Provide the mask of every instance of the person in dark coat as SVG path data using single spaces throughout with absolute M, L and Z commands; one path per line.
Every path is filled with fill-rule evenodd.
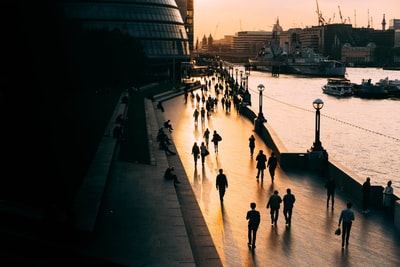
M 326 182 L 325 187 L 327 190 L 327 200 L 326 204 L 328 209 L 329 207 L 329 202 L 331 199 L 331 208 L 333 211 L 334 207 L 334 203 L 335 187 L 336 187 L 335 180 L 334 181 L 333 177 L 330 177 L 328 181 Z
M 258 171 L 257 170 L 257 174 L 256 178 L 259 179 L 261 173 L 261 178 L 263 182 L 264 175 L 264 171 L 266 168 L 267 157 L 266 156 L 263 152 L 263 150 L 260 150 L 256 158 L 257 163 L 256 167 Z
M 255 139 L 254 135 L 251 135 L 249 138 L 249 144 L 250 152 L 250 156 L 253 157 L 255 146 Z
M 370 194 L 371 190 L 370 177 L 367 177 L 365 182 L 363 183 L 362 190 L 362 197 L 363 203 L 362 201 L 363 209 L 363 213 L 368 213 L 369 211 L 369 204 Z
M 256 238 L 257 231 L 260 223 L 260 212 L 256 210 L 255 211 L 256 205 L 257 204 L 253 202 L 250 204 L 251 210 L 248 211 L 246 216 L 246 220 L 248 220 L 248 246 L 252 248 L 253 249 L 255 248 Z
M 273 181 L 274 183 L 275 170 L 277 166 L 277 159 L 273 151 L 271 155 L 269 158 L 267 163 L 267 167 L 268 167 L 272 183 Z
M 288 194 L 284 195 L 283 200 L 284 207 L 283 208 L 283 213 L 285 218 L 286 224 L 289 228 L 291 226 L 291 222 L 293 207 L 296 200 L 294 195 L 291 193 L 291 189 L 289 188 L 288 187 L 286 191 L 287 193 Z
M 195 143 L 193 144 L 191 154 L 193 155 L 194 159 L 195 166 L 197 166 L 197 161 L 199 157 L 200 153 L 200 149 L 198 145 L 197 146 L 197 142 L 193 142 Z
M 279 193 L 276 189 L 273 194 L 274 195 L 271 195 L 267 204 L 266 208 L 270 208 L 271 221 L 271 225 L 277 225 L 277 221 L 279 216 L 279 213 L 280 205 L 282 201 L 281 196 L 280 198 Z
M 216 189 L 219 191 L 220 201 L 223 202 L 223 198 L 225 194 L 226 188 L 228 188 L 228 183 L 226 175 L 223 173 L 223 169 L 219 169 L 219 173 L 216 178 Z
M 218 134 L 216 130 L 214 130 L 212 139 L 211 141 L 213 142 L 214 146 L 214 150 L 217 154 L 218 152 L 218 145 L 219 143 L 222 139 L 222 137 Z

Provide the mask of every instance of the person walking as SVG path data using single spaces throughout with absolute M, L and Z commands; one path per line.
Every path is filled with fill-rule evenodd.
M 248 220 L 248 245 L 250 249 L 250 246 L 253 250 L 255 248 L 256 238 L 257 231 L 260 223 L 260 212 L 255 209 L 257 204 L 253 201 L 250 205 L 251 210 L 248 211 L 246 216 L 246 220 Z
M 280 205 L 282 201 L 281 196 L 280 198 L 279 193 L 276 189 L 273 194 L 270 197 L 266 207 L 267 209 L 270 208 L 271 221 L 271 225 L 277 225 L 277 221 L 279 216 L 279 213 Z
M 249 138 L 249 144 L 250 152 L 250 156 L 253 157 L 255 146 L 255 139 L 254 135 L 251 135 Z
M 328 181 L 326 182 L 325 187 L 327 190 L 327 199 L 326 204 L 328 209 L 329 207 L 329 202 L 331 199 L 331 209 L 334 210 L 334 197 L 336 184 L 335 183 L 335 179 L 334 181 L 333 177 L 330 177 Z
M 369 208 L 369 203 L 371 188 L 370 181 L 370 177 L 367 177 L 365 181 L 362 186 L 362 199 L 363 213 L 367 213 L 371 210 L 367 209 Z
M 194 123 L 197 127 L 198 123 L 198 120 L 200 113 L 198 109 L 196 107 L 193 113 L 194 121 Z
M 219 192 L 220 202 L 223 202 L 223 198 L 225 194 L 226 188 L 228 188 L 228 183 L 226 175 L 223 173 L 223 169 L 219 169 L 219 173 L 216 178 L 216 188 Z
M 263 182 L 264 176 L 264 171 L 266 168 L 267 157 L 266 156 L 263 152 L 263 150 L 260 150 L 256 158 L 257 163 L 256 167 L 258 171 L 257 172 L 256 178 L 259 179 L 260 175 Z
M 387 184 L 388 185 L 384 188 L 383 195 L 383 206 L 386 212 L 388 212 L 391 210 L 392 204 L 393 190 L 392 185 L 392 181 L 388 181 Z
M 209 156 L 209 151 L 208 151 L 206 146 L 203 141 L 200 146 L 200 154 L 203 167 L 205 162 L 205 158 L 208 154 Z
M 338 227 L 340 227 L 340 226 L 342 222 L 342 248 L 344 248 L 345 242 L 346 240 L 346 248 L 349 244 L 349 240 L 352 223 L 355 219 L 354 212 L 350 209 L 352 208 L 352 204 L 353 203 L 349 202 L 347 204 L 347 208 L 342 210 L 339 219 Z
M 193 147 L 192 145 L 192 150 L 191 154 L 193 155 L 195 166 L 197 166 L 197 161 L 199 157 L 200 151 L 200 149 L 198 145 L 197 146 L 197 142 L 194 142 Z
M 222 142 L 222 137 L 218 134 L 216 130 L 214 130 L 212 139 L 211 141 L 213 142 L 214 146 L 214 150 L 217 154 L 218 152 L 218 145 L 221 140 Z
M 205 133 L 204 131 L 203 137 L 205 141 L 205 143 L 208 149 L 209 143 L 210 132 L 208 128 L 206 128 Z
M 291 189 L 289 188 L 287 188 L 286 192 L 287 192 L 285 196 L 284 194 L 283 201 L 284 206 L 283 209 L 283 213 L 285 218 L 286 224 L 289 228 L 291 226 L 291 222 L 292 214 L 293 207 L 296 200 L 294 195 L 291 193 Z
M 269 158 L 267 163 L 267 167 L 268 167 L 272 183 L 273 181 L 274 183 L 275 170 L 277 166 L 277 159 L 274 152 L 272 152 L 270 157 Z

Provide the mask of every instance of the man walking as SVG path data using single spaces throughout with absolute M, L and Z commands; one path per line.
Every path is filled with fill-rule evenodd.
M 264 175 L 264 171 L 266 167 L 267 158 L 265 154 L 264 155 L 263 150 L 259 150 L 259 152 L 257 156 L 256 157 L 257 165 L 256 163 L 257 173 L 256 178 L 259 179 L 261 173 L 261 178 L 263 182 Z
M 280 205 L 282 201 L 281 197 L 279 196 L 279 192 L 276 190 L 275 190 L 273 195 L 271 195 L 267 204 L 266 208 L 270 208 L 271 221 L 271 225 L 277 225 L 277 222 L 279 214 Z
M 284 205 L 283 212 L 286 222 L 286 224 L 289 228 L 291 225 L 292 212 L 295 200 L 296 200 L 294 195 L 291 193 L 291 189 L 289 188 L 285 191 L 287 191 L 287 193 L 283 198 L 283 203 Z
M 250 204 L 251 210 L 248 211 L 246 216 L 246 220 L 248 220 L 248 245 L 250 249 L 250 246 L 253 250 L 256 246 L 255 245 L 256 239 L 256 235 L 260 221 L 260 212 L 256 210 L 255 211 L 256 205 L 257 204 L 253 202 Z
M 329 202 L 331 199 L 331 209 L 334 210 L 334 204 L 335 186 L 336 188 L 335 179 L 334 181 L 333 177 L 330 177 L 328 181 L 326 182 L 325 186 L 327 190 L 327 199 L 326 204 L 328 209 L 329 207 Z
M 223 173 L 223 169 L 219 169 L 219 173 L 216 178 L 216 188 L 219 192 L 220 201 L 221 203 L 223 202 L 223 198 L 225 194 L 226 188 L 228 188 L 228 183 L 226 175 Z
M 275 170 L 277 166 L 277 159 L 273 151 L 271 155 L 269 158 L 267 163 L 267 167 L 268 167 L 272 183 L 273 181 L 274 183 Z
M 354 213 L 351 209 L 352 207 L 352 203 L 350 202 L 347 203 L 347 208 L 342 210 L 342 211 L 339 218 L 339 222 L 338 226 L 340 227 L 340 226 L 343 221 L 342 228 L 342 248 L 344 248 L 345 240 L 346 242 L 346 248 L 349 244 L 349 238 L 352 225 L 352 220 L 353 222 L 355 218 Z

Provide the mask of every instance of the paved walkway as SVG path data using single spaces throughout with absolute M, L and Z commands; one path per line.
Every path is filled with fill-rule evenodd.
M 70 266 L 81 264 L 89 266 L 269 266 L 273 264 L 279 266 L 400 266 L 400 236 L 390 221 L 379 211 L 374 210 L 366 215 L 360 213 L 360 207 L 354 206 L 356 218 L 352 230 L 349 247 L 341 250 L 340 237 L 333 234 L 337 224 L 340 210 L 345 207 L 346 197 L 337 192 L 335 210 L 326 209 L 324 182 L 307 172 L 284 172 L 278 167 L 276 181 L 272 184 L 267 173 L 263 182 L 255 180 L 255 160 L 249 156 L 248 140 L 253 128 L 251 122 L 234 112 L 226 113 L 220 108 L 203 124 L 212 131 L 217 130 L 223 137 L 218 155 L 211 148 L 204 167 L 200 164 L 195 168 L 190 150 L 194 141 L 202 142 L 203 125 L 195 126 L 192 115 L 195 102 L 184 103 L 183 96 L 177 96 L 169 100 L 164 96 L 165 113 L 155 107 L 156 102 L 147 101 L 148 126 L 153 164 L 149 165 L 123 162 L 113 159 L 96 223 L 96 229 L 89 239 L 71 239 L 65 244 L 60 237 L 42 240 L 38 232 L 15 233 L 2 229 L 3 244 L 1 254 L 3 259 L 15 258 L 20 266 Z M 275 188 L 282 196 L 287 187 L 291 188 L 297 199 L 294 210 L 292 228 L 285 228 L 281 213 L 277 227 L 271 227 L 268 212 L 265 206 L 268 197 Z M 256 250 L 252 251 L 247 248 L 247 223 L 245 216 L 251 201 L 256 201 L 262 220 L 258 233 Z M 167 118 L 171 120 L 174 130 L 171 134 L 178 155 L 170 156 L 159 150 L 156 140 L 157 130 Z M 229 186 L 222 206 L 219 200 L 215 185 L 215 176 L 219 168 L 223 168 L 229 179 Z M 164 170 L 169 165 L 174 165 L 181 183 L 175 188 L 171 182 L 163 179 Z M 270 151 L 256 134 L 256 151 L 262 149 L 269 155 Z
M 253 131 L 253 123 L 234 112 L 226 113 L 220 105 L 210 118 L 195 126 L 192 115 L 196 102 L 184 103 L 183 98 L 178 97 L 164 102 L 165 111 L 164 115 L 165 119 L 170 119 L 175 129 L 172 134 L 175 145 L 206 222 L 219 255 L 224 266 L 268 266 L 272 264 L 280 266 L 400 266 L 400 234 L 382 212 L 375 210 L 368 214 L 362 214 L 360 206 L 354 205 L 356 219 L 351 234 L 349 247 L 341 249 L 341 237 L 335 236 L 334 232 L 337 227 L 339 216 L 348 199 L 337 189 L 334 211 L 326 208 L 326 190 L 322 179 L 310 173 L 297 171 L 285 172 L 278 167 L 276 180 L 272 184 L 267 171 L 263 182 L 256 180 L 255 157 L 250 157 L 248 139 L 252 133 L 256 138 L 256 151 L 261 149 L 269 155 L 271 151 Z M 269 211 L 265 208 L 268 198 L 277 189 L 282 197 L 289 186 L 297 199 L 294 210 L 292 227 L 286 229 L 281 209 L 277 227 L 271 227 Z M 219 132 L 224 139 L 219 146 L 219 152 L 215 153 L 211 144 L 209 148 L 211 153 L 207 158 L 203 168 L 199 162 L 196 168 L 190 151 L 194 141 L 201 143 L 205 128 Z M 251 201 L 257 202 L 257 208 L 261 213 L 262 220 L 258 233 L 256 250 L 250 252 L 247 246 L 247 223 L 245 216 Z M 223 168 L 228 177 L 229 183 L 223 205 L 219 203 L 218 193 L 215 187 L 215 178 L 219 168 Z

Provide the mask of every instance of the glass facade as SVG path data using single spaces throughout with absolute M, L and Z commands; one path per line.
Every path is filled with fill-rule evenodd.
M 64 15 L 67 19 L 72 20 L 79 21 L 85 29 L 119 29 L 140 40 L 145 50 L 147 57 L 154 60 L 171 59 L 178 59 L 187 60 L 190 56 L 189 42 L 184 23 L 175 0 L 134 0 L 116 1 L 111 0 L 107 1 L 63 1 L 62 7 Z

